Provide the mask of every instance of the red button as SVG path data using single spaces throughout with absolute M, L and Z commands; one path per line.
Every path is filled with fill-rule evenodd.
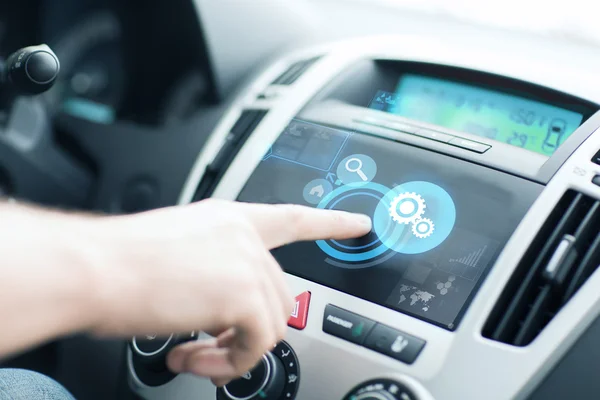
M 303 330 L 306 327 L 309 308 L 311 293 L 306 291 L 296 297 L 294 309 L 288 322 L 289 326 L 299 330 Z

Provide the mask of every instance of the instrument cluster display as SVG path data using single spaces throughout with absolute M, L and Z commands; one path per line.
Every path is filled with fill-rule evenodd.
M 422 75 L 404 74 L 400 79 L 394 92 L 378 91 L 371 104 L 371 108 L 389 112 L 404 117 L 433 124 L 454 130 L 472 134 L 526 149 L 550 157 L 580 125 L 584 119 L 582 114 L 551 105 L 480 87 Z

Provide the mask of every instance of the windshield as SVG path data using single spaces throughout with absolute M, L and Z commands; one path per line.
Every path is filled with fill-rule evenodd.
M 551 36 L 560 39 L 586 43 L 600 44 L 600 29 L 596 20 L 596 15 L 593 11 L 595 2 L 587 0 L 556 1 L 538 0 L 504 0 L 498 1 L 462 0 L 335 0 L 341 8 L 341 3 L 345 3 L 344 8 L 353 3 L 369 3 L 373 8 L 377 5 L 392 8 L 397 8 L 406 12 L 417 12 L 448 21 L 457 21 L 519 31 L 528 31 Z

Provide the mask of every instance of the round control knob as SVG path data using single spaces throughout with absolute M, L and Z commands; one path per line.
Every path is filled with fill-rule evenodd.
M 52 81 L 57 77 L 59 66 L 56 56 L 46 51 L 39 51 L 31 54 L 28 58 L 25 65 L 25 72 L 31 81 L 36 84 L 45 84 Z
M 154 387 L 162 385 L 173 379 L 176 375 L 167 368 L 166 358 L 169 352 L 175 347 L 186 342 L 192 341 L 197 339 L 197 332 L 181 334 L 172 334 L 168 336 L 159 336 L 155 334 L 149 334 L 134 337 L 129 343 L 131 351 L 130 356 L 130 361 L 134 372 L 138 379 L 146 385 Z
M 263 356 L 261 360 L 252 370 L 218 390 L 218 400 L 279 400 L 283 392 L 286 377 L 283 365 L 279 358 L 274 357 L 272 353 L 268 353 Z
M 166 337 L 159 337 L 154 334 L 149 334 L 144 336 L 138 337 L 133 337 L 132 342 L 133 351 L 138 355 L 142 357 L 151 357 L 163 351 L 169 344 L 173 340 L 173 335 Z
M 131 342 L 131 348 L 136 359 L 147 369 L 155 371 L 161 371 L 166 369 L 166 355 L 171 348 L 174 347 L 175 342 L 173 333 L 167 337 L 160 337 L 155 334 L 146 334 L 148 335 L 134 337 Z
M 6 63 L 7 81 L 11 83 L 16 94 L 21 95 L 32 95 L 41 93 L 49 89 L 54 83 L 60 71 L 60 64 L 58 58 L 47 45 L 40 45 L 22 48 L 9 56 Z
M 344 398 L 344 400 L 417 400 L 417 398 L 412 391 L 407 388 L 406 385 L 400 383 L 389 379 L 376 379 L 361 384 L 351 390 Z

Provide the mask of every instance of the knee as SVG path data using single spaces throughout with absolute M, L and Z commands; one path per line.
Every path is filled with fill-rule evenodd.
M 38 373 L 30 371 L 18 369 L 0 369 L 0 400 L 74 400 L 71 394 L 63 387 L 55 381 L 50 378 Z

